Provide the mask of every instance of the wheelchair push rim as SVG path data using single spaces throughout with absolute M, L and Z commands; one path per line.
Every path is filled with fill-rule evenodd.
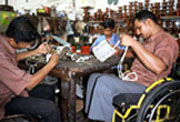
M 166 118 L 162 119 L 155 117 L 155 121 L 158 122 L 164 121 L 169 122 L 171 121 L 176 122 L 180 121 L 180 118 L 179 118 L 175 116 L 180 116 L 180 81 L 171 81 L 173 82 L 168 82 L 163 84 L 160 86 L 159 86 L 150 92 L 149 94 L 143 102 L 141 106 L 141 108 L 137 117 L 137 118 L 136 122 L 152 122 L 156 111 L 161 107 L 160 104 L 164 104 L 167 103 L 170 105 L 165 105 L 164 107 L 166 108 L 167 112 Z M 173 113 L 173 109 L 175 109 L 176 113 L 176 115 L 172 115 Z M 174 105 L 178 105 L 177 106 L 173 106 L 173 104 L 172 102 L 175 102 Z M 151 110 L 148 108 L 152 107 L 152 109 Z M 150 114 L 147 113 L 150 111 Z M 178 110 L 179 108 L 179 112 Z M 169 110 L 169 114 L 168 112 Z M 174 100 L 176 101 L 173 101 Z M 174 116 L 176 117 L 173 117 Z

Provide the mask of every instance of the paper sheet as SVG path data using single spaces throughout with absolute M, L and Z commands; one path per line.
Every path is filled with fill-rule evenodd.
M 95 56 L 99 61 L 103 62 L 113 55 L 116 51 L 112 46 L 111 48 L 111 45 L 105 40 L 101 41 L 97 46 L 93 47 L 93 49 L 92 50 Z

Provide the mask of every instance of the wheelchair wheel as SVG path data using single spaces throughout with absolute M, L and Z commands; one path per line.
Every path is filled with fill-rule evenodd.
M 136 122 L 180 122 L 180 81 L 173 81 L 171 82 L 167 82 L 157 87 L 150 92 L 142 103 L 141 108 L 137 117 L 137 118 Z

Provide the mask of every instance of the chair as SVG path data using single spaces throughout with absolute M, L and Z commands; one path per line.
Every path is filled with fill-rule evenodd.
M 180 120 L 180 81 L 174 80 L 170 78 L 164 78 L 166 79 L 162 79 L 155 82 L 145 90 L 142 94 L 128 93 L 119 94 L 119 95 L 114 97 L 113 100 L 113 104 L 115 107 L 113 114 L 112 122 L 179 122 Z

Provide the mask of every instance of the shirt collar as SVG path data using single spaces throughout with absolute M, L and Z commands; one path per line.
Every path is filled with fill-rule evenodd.
M 3 50 L 5 50 L 12 54 L 14 54 L 16 52 L 14 48 L 10 45 L 6 37 L 5 37 L 1 35 L 0 36 L 0 44 L 1 42 L 0 48 Z
M 164 31 L 161 29 L 160 30 L 155 33 L 155 34 L 148 38 L 150 39 L 146 39 L 148 40 L 148 42 L 155 39 L 159 34 L 160 33 Z
M 115 34 L 113 32 L 111 38 L 109 42 L 113 41 L 115 38 Z M 105 34 L 104 37 L 106 40 Z

